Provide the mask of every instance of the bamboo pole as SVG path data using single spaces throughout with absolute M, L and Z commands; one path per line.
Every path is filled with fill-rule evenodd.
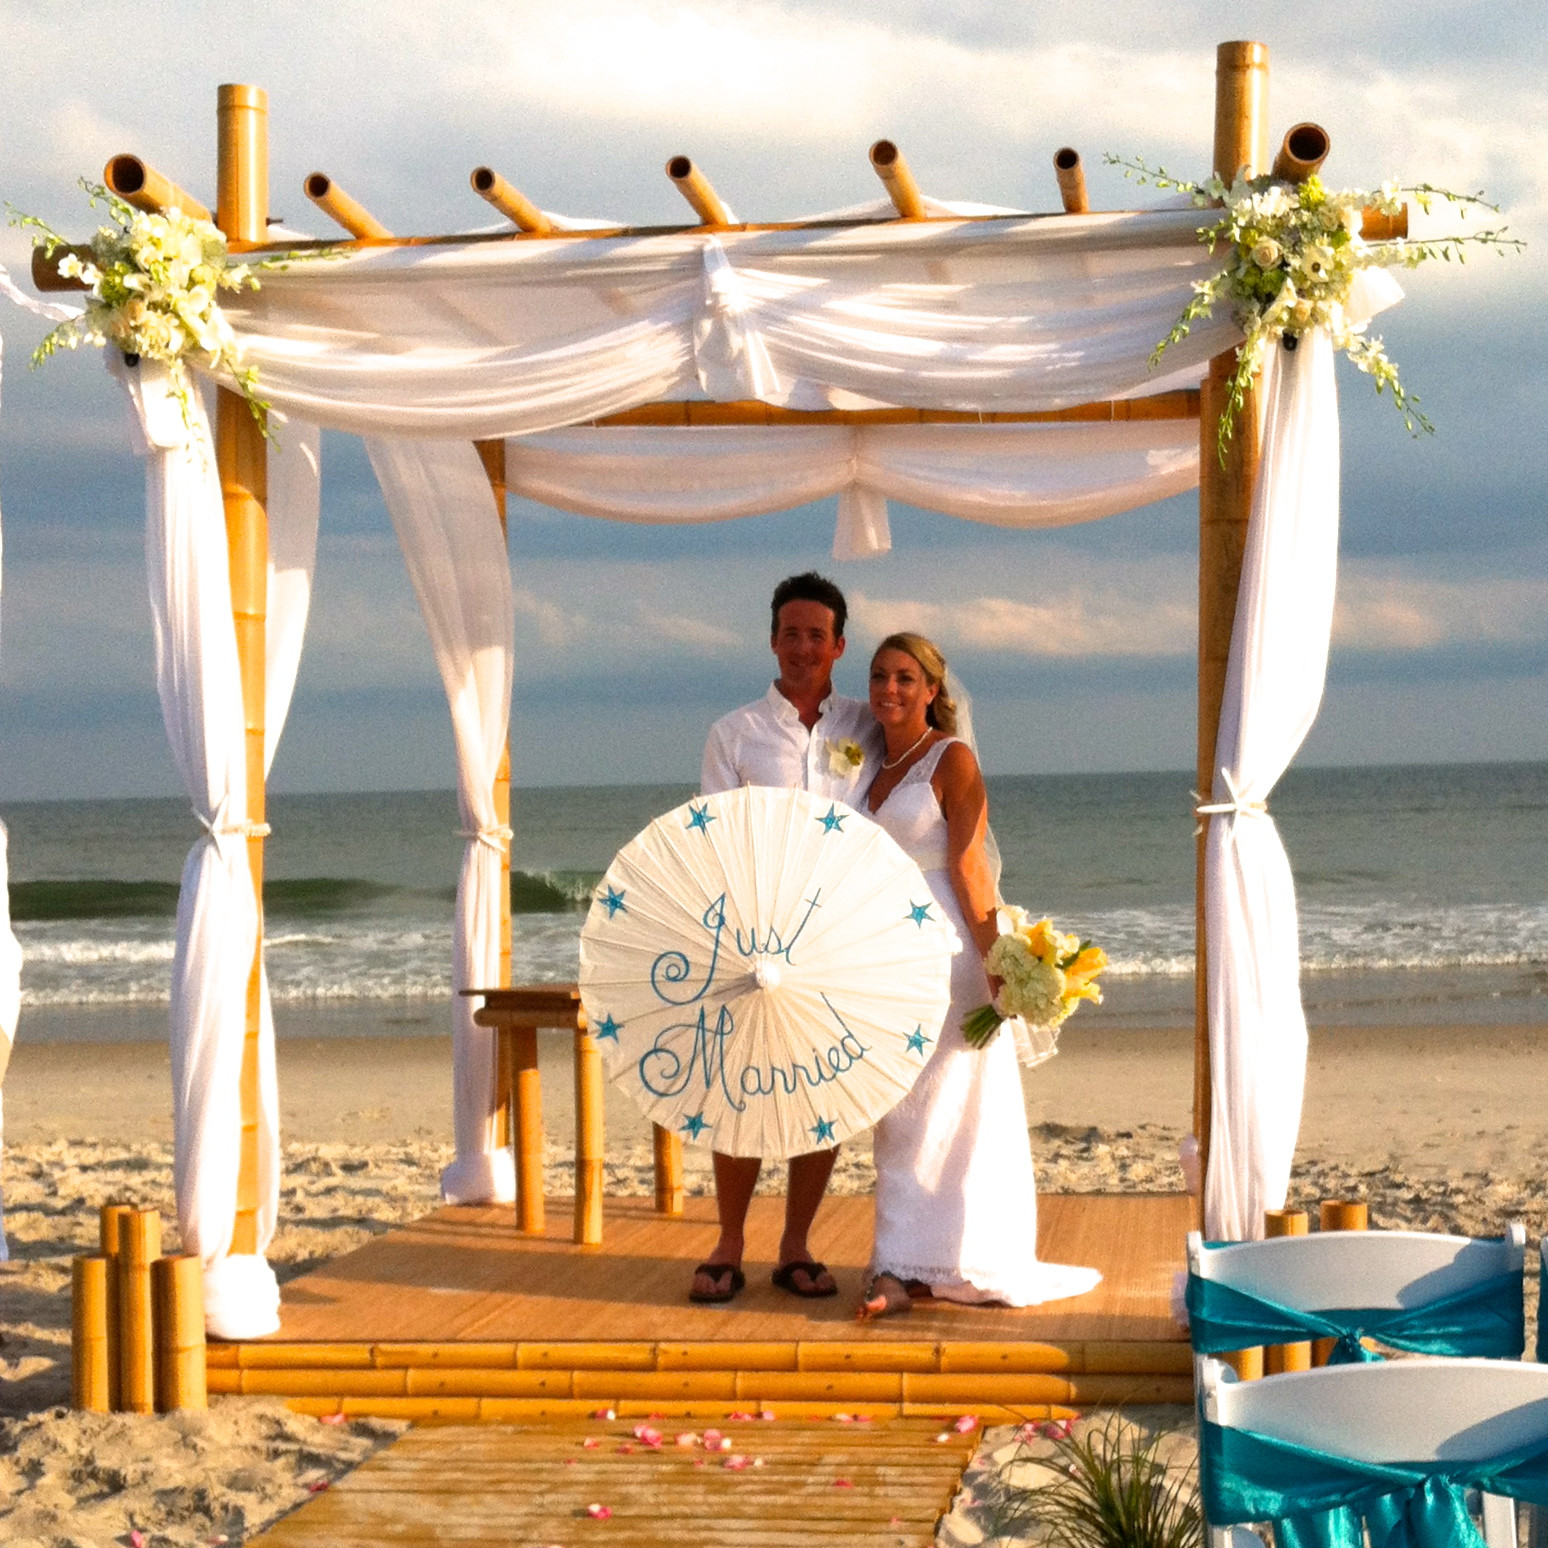
M 136 1209 L 123 1219 L 117 1259 L 119 1330 L 119 1410 L 130 1413 L 153 1413 L 155 1405 L 155 1365 L 154 1322 L 151 1285 L 151 1265 L 160 1254 L 160 1216 L 154 1209 Z
M 391 238 L 392 232 L 322 172 L 312 172 L 304 179 L 303 188 L 308 198 L 354 237 L 376 239 Z
M 248 851 L 258 917 L 258 936 L 247 985 L 245 1031 L 240 1074 L 241 1133 L 235 1221 L 230 1251 L 233 1256 L 258 1253 L 260 976 L 263 948 L 263 896 L 265 813 L 265 671 L 268 549 L 267 524 L 267 447 L 261 431 L 241 396 L 222 387 L 217 394 L 216 459 L 223 494 L 234 627 L 241 674 L 246 752 Z M 218 222 L 232 251 L 246 250 L 266 239 L 268 213 L 267 96 L 259 87 L 225 83 L 218 88 Z
M 1276 178 L 1296 184 L 1302 183 L 1319 170 L 1330 151 L 1330 138 L 1324 127 L 1312 122 L 1303 122 L 1293 126 L 1285 135 L 1272 167 L 1272 175 Z
M 155 1315 L 156 1359 L 155 1395 L 157 1412 L 208 1408 L 202 1261 L 196 1256 L 184 1255 L 158 1258 L 151 1267 Z
M 469 178 L 473 190 L 525 232 L 537 235 L 549 235 L 555 228 L 548 216 L 490 167 L 481 166 L 474 169 Z
M 1308 1370 L 1311 1365 L 1311 1345 L 1308 1341 L 1268 1347 L 1264 1354 L 1264 1367 L 1266 1375 Z M 1292 1210 L 1269 1210 L 1265 1216 L 1265 1237 L 1306 1236 L 1310 1227 L 1306 1211 Z
M 1214 780 L 1215 748 L 1249 516 L 1260 451 L 1256 388 L 1250 388 L 1222 467 L 1216 451 L 1216 426 L 1226 403 L 1236 354 L 1233 350 L 1212 358 L 1200 399 L 1200 493 L 1197 788 L 1208 801 Z M 1254 175 L 1268 163 L 1266 120 L 1269 57 L 1267 46 L 1254 42 L 1225 42 L 1217 47 L 1214 172 L 1229 182 L 1243 169 Z M 1196 984 L 1194 1130 L 1198 1140 L 1201 1178 L 1207 1178 L 1210 1146 L 1211 1086 L 1207 990 L 1208 964 L 1205 922 L 1205 834 L 1196 840 Z M 1201 1225 L 1205 1187 L 1201 1187 L 1198 1204 Z
M 604 1160 L 605 1154 L 602 1061 L 600 1051 L 586 1024 L 584 1013 L 579 1014 L 575 1032 L 574 1065 L 576 1132 L 574 1243 L 585 1245 L 601 1245 L 603 1230 Z
M 679 155 L 671 158 L 666 164 L 667 174 L 699 217 L 701 225 L 723 227 L 733 224 L 731 214 L 704 175 L 687 156 Z
M 103 182 L 109 191 L 135 208 L 157 214 L 176 209 L 199 220 L 211 221 L 212 217 L 208 208 L 177 185 L 132 154 L 120 154 L 111 158 L 104 167 Z
M 123 1220 L 133 1212 L 133 1205 L 115 1201 L 101 1207 L 99 1218 L 100 1253 L 107 1260 L 106 1295 L 108 1377 L 110 1410 L 117 1411 L 120 1405 L 119 1356 L 120 1336 L 119 1291 L 117 1260 L 121 1248 Z
M 1368 1205 L 1363 1201 L 1323 1200 L 1319 1207 L 1319 1229 L 1323 1231 L 1365 1230 L 1369 1229 Z M 1330 1360 L 1336 1345 L 1336 1339 L 1322 1338 L 1314 1341 L 1312 1348 L 1312 1365 L 1325 1366 Z
M 105 1256 L 75 1257 L 72 1262 L 72 1309 L 71 1356 L 72 1407 L 79 1411 L 108 1412 L 112 1409 L 109 1354 L 108 1288 L 113 1262 Z
M 869 158 L 873 169 L 884 185 L 901 219 L 923 219 L 927 214 L 922 195 L 904 156 L 895 143 L 887 139 L 879 139 L 870 147 Z
M 516 1139 L 517 1229 L 524 1234 L 541 1235 L 545 1230 L 544 1145 L 537 1027 L 530 1025 L 516 1027 L 511 1034 L 513 1049 L 513 1080 L 516 1114 Z
M 1079 153 L 1072 147 L 1064 147 L 1055 152 L 1053 159 L 1054 168 L 1064 210 L 1069 214 L 1084 214 L 1090 211 L 1082 163 Z
M 1387 215 L 1378 210 L 1369 208 L 1362 212 L 1361 237 L 1368 242 L 1392 241 L 1406 239 L 1409 231 L 1409 209 L 1406 203 L 1395 214 Z
M 680 1216 L 684 1213 L 685 1187 L 682 1139 L 679 1135 L 657 1124 L 652 1124 L 655 1196 L 655 1208 L 658 1213 L 670 1216 Z

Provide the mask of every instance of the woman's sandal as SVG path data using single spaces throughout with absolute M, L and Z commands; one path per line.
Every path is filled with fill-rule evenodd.
M 745 1275 L 739 1266 L 718 1262 L 706 1262 L 697 1265 L 694 1271 L 695 1278 L 702 1275 L 713 1280 L 716 1287 L 712 1292 L 689 1291 L 689 1300 L 699 1304 L 723 1304 L 731 1301 L 746 1287 Z
M 856 1313 L 857 1320 L 866 1321 L 882 1317 L 907 1313 L 912 1309 L 911 1286 L 890 1273 L 883 1272 L 874 1276 Z M 881 1289 L 884 1285 L 892 1288 Z

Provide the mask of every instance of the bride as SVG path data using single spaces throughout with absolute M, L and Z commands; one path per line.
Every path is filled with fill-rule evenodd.
M 951 970 L 951 1003 L 938 1040 L 912 1091 L 875 1126 L 875 1235 L 869 1287 L 856 1314 L 862 1319 L 908 1310 L 915 1296 L 1024 1306 L 1084 1293 L 1102 1278 L 1096 1269 L 1039 1262 L 1036 1255 L 1036 1192 L 1019 1070 L 1012 1038 L 1002 1033 L 983 1051 L 968 1047 L 959 1028 L 964 1015 L 991 998 L 982 960 L 996 936 L 997 885 L 986 853 L 987 797 L 973 748 L 957 737 L 957 714 L 943 656 L 929 640 L 902 632 L 884 639 L 871 661 L 870 707 L 885 737 L 885 757 L 868 793 L 866 810 L 918 863 L 938 904 L 964 941 Z

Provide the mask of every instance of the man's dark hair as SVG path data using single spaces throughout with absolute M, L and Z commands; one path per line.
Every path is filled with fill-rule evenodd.
M 778 584 L 773 593 L 771 613 L 771 637 L 778 634 L 780 609 L 787 603 L 794 601 L 812 601 L 828 608 L 834 615 L 834 639 L 843 639 L 847 617 L 847 603 L 841 590 L 833 583 L 813 570 L 784 579 Z

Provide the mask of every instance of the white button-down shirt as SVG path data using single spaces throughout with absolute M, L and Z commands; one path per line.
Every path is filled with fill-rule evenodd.
M 700 791 L 708 796 L 747 785 L 802 788 L 824 799 L 836 799 L 857 807 L 879 767 L 883 747 L 881 734 L 866 703 L 834 693 L 821 703 L 819 718 L 809 731 L 803 724 L 796 708 L 773 684 L 765 696 L 722 717 L 711 728 L 704 751 Z M 859 765 L 854 767 L 839 748 L 846 742 L 859 745 L 863 758 Z

